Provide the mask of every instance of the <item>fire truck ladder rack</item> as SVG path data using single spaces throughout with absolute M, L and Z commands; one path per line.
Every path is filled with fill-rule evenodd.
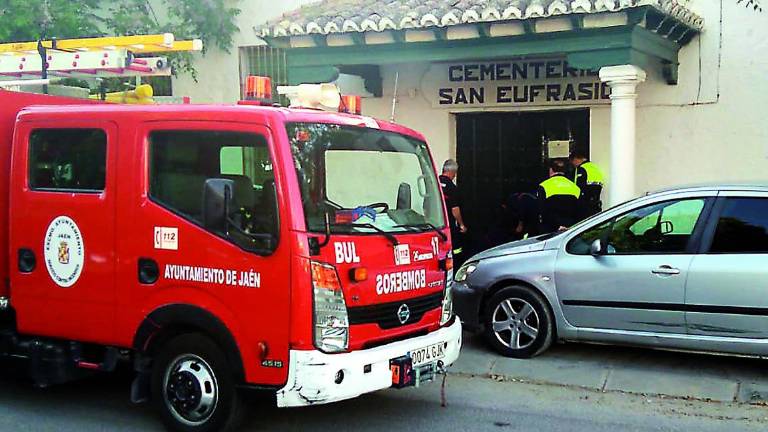
M 138 76 L 170 76 L 171 70 L 166 57 L 144 56 L 148 54 L 159 54 L 183 51 L 201 51 L 203 46 L 201 39 L 176 41 L 173 34 L 166 34 L 77 39 L 49 40 L 31 42 L 0 44 L 0 87 L 8 80 L 45 80 L 49 78 L 80 78 Z

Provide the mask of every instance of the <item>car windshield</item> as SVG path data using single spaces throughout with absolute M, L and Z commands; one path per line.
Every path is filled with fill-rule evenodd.
M 323 232 L 326 228 L 326 216 L 332 232 L 365 233 L 397 233 L 432 230 L 445 227 L 442 200 L 437 180 L 426 144 L 413 138 L 376 129 L 317 123 L 290 123 L 287 127 L 302 196 L 302 200 L 308 232 Z

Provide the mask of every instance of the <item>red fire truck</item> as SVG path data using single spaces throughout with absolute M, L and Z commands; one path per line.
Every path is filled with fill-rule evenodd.
M 122 361 L 131 361 L 136 373 L 131 392 L 133 401 L 152 400 L 168 429 L 189 431 L 220 430 L 233 427 L 242 388 L 272 391 L 280 408 L 335 402 L 384 388 L 414 385 L 430 380 L 457 359 L 461 344 L 461 324 L 453 315 L 448 285 L 452 264 L 445 210 L 429 149 L 419 133 L 398 125 L 346 113 L 246 104 L 231 106 L 177 105 L 130 106 L 0 91 L 0 282 L 0 357 L 23 358 L 38 386 L 54 385 L 89 374 L 111 371 Z

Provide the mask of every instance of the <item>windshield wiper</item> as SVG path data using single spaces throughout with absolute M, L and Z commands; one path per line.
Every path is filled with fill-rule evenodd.
M 448 236 L 438 228 L 434 225 L 428 222 L 424 222 L 424 223 L 408 225 L 396 225 L 395 228 L 412 228 L 421 229 L 428 228 L 432 231 L 436 232 L 442 239 L 444 241 L 448 241 Z
M 361 223 L 359 224 L 351 223 L 349 224 L 333 224 L 339 226 L 347 226 L 357 228 L 366 228 L 371 229 L 385 236 L 390 242 L 394 246 L 400 245 L 396 237 L 392 234 L 372 224 L 368 223 Z

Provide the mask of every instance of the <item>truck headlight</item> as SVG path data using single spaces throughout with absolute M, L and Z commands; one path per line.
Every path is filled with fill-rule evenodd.
M 476 260 L 475 262 L 465 263 L 462 267 L 457 270 L 454 277 L 454 281 L 459 282 L 464 282 L 470 274 L 477 270 L 478 263 Z
M 327 353 L 333 353 L 347 351 L 349 346 L 349 324 L 348 313 L 340 281 L 334 266 L 312 261 L 311 268 L 313 289 L 314 327 L 314 345 L 320 350 Z
M 440 322 L 440 326 L 447 324 L 453 317 L 453 304 L 452 295 L 451 284 L 450 280 L 448 280 L 444 291 L 444 295 L 442 303 L 442 310 Z

